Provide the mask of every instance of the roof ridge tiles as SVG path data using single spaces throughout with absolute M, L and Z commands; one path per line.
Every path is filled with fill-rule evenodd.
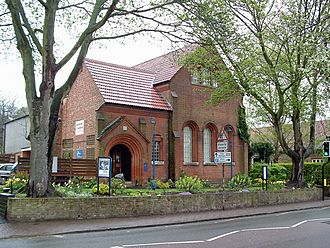
M 121 69 L 126 69 L 124 70 L 139 72 L 148 74 L 152 74 L 154 75 L 155 73 L 143 69 L 137 68 L 121 65 L 108 62 L 101 61 L 93 59 L 87 58 L 86 59 L 85 57 L 84 62 L 97 64 L 98 65 L 102 65 L 110 67 L 113 67 Z

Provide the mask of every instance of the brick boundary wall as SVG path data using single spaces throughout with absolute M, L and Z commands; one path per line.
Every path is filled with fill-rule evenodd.
M 2 218 L 6 218 L 6 214 L 8 198 L 13 198 L 14 196 L 14 195 L 6 193 L 1 193 L 0 196 L 0 217 Z
M 229 209 L 253 207 L 322 200 L 322 190 L 318 188 L 315 189 L 299 189 L 274 192 L 230 192 L 223 194 L 219 193 L 205 194 L 181 195 L 150 196 L 148 197 L 102 197 L 80 198 L 8 198 L 7 211 L 7 221 L 36 221 L 53 220 L 76 219 L 90 219 L 120 217 L 137 216 L 160 215 L 179 213 L 218 210 Z

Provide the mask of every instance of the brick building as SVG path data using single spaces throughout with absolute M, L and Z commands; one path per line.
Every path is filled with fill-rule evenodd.
M 210 83 L 191 76 L 187 70 L 175 63 L 177 54 L 173 52 L 132 67 L 127 67 L 86 59 L 80 72 L 69 93 L 62 103 L 61 112 L 61 119 L 58 138 L 60 144 L 57 149 L 60 157 L 67 157 L 89 159 L 93 159 L 99 156 L 111 156 L 113 160 L 113 174 L 123 173 L 126 180 L 138 185 L 145 185 L 152 175 L 152 142 L 154 136 L 155 144 L 155 158 L 156 178 L 163 180 L 178 178 L 183 171 L 191 175 L 195 175 L 208 180 L 219 180 L 222 176 L 222 169 L 213 162 L 213 154 L 216 150 L 217 135 L 223 128 L 228 131 L 229 144 L 232 150 L 232 164 L 233 174 L 240 172 L 247 173 L 247 145 L 239 138 L 236 128 L 238 117 L 237 111 L 242 100 L 237 98 L 221 105 L 215 106 L 205 104 L 214 88 Z M 225 169 L 225 177 L 229 178 L 230 168 L 229 164 Z

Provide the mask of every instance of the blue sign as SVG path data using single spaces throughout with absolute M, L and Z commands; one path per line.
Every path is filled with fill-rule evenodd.
M 148 172 L 148 163 L 146 161 L 144 164 L 144 172 Z
M 76 159 L 82 159 L 83 157 L 83 150 L 81 149 L 77 149 L 76 152 Z

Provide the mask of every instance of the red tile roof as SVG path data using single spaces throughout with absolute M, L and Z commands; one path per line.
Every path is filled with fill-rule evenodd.
M 134 66 L 131 68 L 140 69 L 141 69 L 155 73 L 155 80 L 154 82 L 155 84 L 168 81 L 177 73 L 180 68 L 176 62 L 175 61 L 175 56 L 173 56 L 173 52 L 165 55 L 161 56 L 155 58 L 140 64 Z
M 196 48 L 196 45 L 190 45 L 161 56 L 155 58 L 137 65 L 133 66 L 132 68 L 145 70 L 156 74 L 154 84 L 165 82 L 171 80 L 174 75 L 179 71 L 182 66 L 179 65 L 178 60 L 181 56 L 189 52 L 190 52 Z
M 163 110 L 172 110 L 171 105 L 166 100 L 153 86 L 155 75 L 154 73 L 144 71 L 140 69 L 121 66 L 89 59 L 85 59 L 84 62 L 91 74 L 91 75 L 106 103 L 110 103 L 156 109 Z

